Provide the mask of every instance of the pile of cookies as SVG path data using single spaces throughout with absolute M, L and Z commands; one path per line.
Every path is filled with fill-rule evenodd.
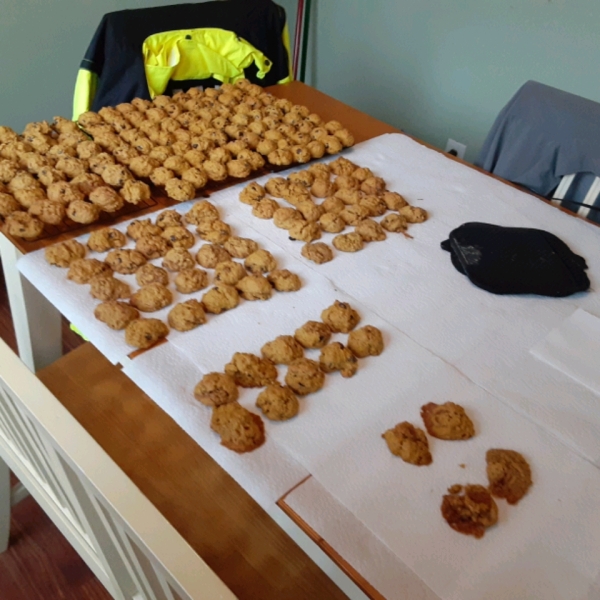
M 240 201 L 251 206 L 253 216 L 263 219 L 272 219 L 275 226 L 288 232 L 289 239 L 305 242 L 302 252 L 304 257 L 318 264 L 329 262 L 333 257 L 333 251 L 326 243 L 318 242 L 324 232 L 334 234 L 332 245 L 341 252 L 355 252 L 362 249 L 366 243 L 386 240 L 386 232 L 397 232 L 405 234 L 409 224 L 424 222 L 427 218 L 427 212 L 419 207 L 412 206 L 397 192 L 388 191 L 384 180 L 374 175 L 370 169 L 358 166 L 344 157 L 340 157 L 329 163 L 314 163 L 305 170 L 293 173 L 288 178 L 276 177 L 268 180 L 264 187 L 255 182 L 248 184 L 240 194 Z M 353 232 L 343 233 L 347 227 L 353 227 Z M 280 204 L 276 199 L 283 200 L 285 204 Z
M 353 135 L 337 121 L 325 122 L 306 107 L 273 97 L 260 87 L 244 79 L 232 84 L 224 84 L 219 88 L 197 89 L 176 93 L 173 97 L 159 96 L 152 101 L 136 98 L 132 102 L 81 114 L 77 123 L 57 116 L 51 124 L 44 121 L 28 124 L 21 136 L 7 127 L 0 127 L 0 219 L 6 220 L 5 231 L 14 236 L 30 240 L 40 237 L 45 224 L 57 225 L 68 219 L 76 223 L 88 224 L 98 220 L 101 211 L 114 214 L 125 202 L 136 204 L 151 197 L 148 182 L 164 188 L 169 197 L 178 201 L 192 200 L 208 183 L 246 178 L 266 165 L 287 166 L 337 153 L 354 143 Z
M 234 451 L 242 453 L 254 450 L 265 442 L 265 428 L 261 417 L 240 405 L 238 386 L 244 388 L 264 388 L 257 397 L 256 404 L 266 418 L 276 421 L 285 421 L 297 415 L 300 407 L 298 396 L 304 396 L 318 391 L 324 386 L 326 374 L 339 371 L 343 377 L 352 377 L 358 370 L 358 358 L 380 355 L 384 347 L 382 335 L 378 329 L 368 325 L 359 329 L 355 329 L 360 319 L 358 313 L 347 303 L 337 301 L 321 313 L 322 321 L 309 321 L 295 331 L 294 335 L 282 335 L 262 346 L 260 357 L 250 353 L 235 353 L 222 372 L 207 373 L 195 387 L 194 396 L 201 403 L 212 408 L 211 428 L 220 435 L 222 445 Z M 333 333 L 348 333 L 347 346 L 330 340 Z M 284 379 L 285 385 L 279 384 L 277 365 L 286 365 L 287 369 Z M 307 358 L 304 352 L 316 348 L 321 351 L 318 360 Z
M 455 484 L 448 489 L 448 494 L 444 495 L 441 507 L 442 516 L 453 529 L 461 533 L 479 538 L 483 537 L 486 529 L 496 524 L 498 519 L 498 508 L 493 496 L 506 499 L 510 505 L 516 504 L 527 492 L 532 483 L 530 467 L 524 457 L 516 451 L 503 449 L 489 449 L 486 455 L 489 486 Z M 447 440 L 464 440 L 472 438 L 475 434 L 475 429 L 472 421 L 461 406 L 452 402 L 441 404 L 429 403 L 421 407 L 421 416 L 428 434 L 438 439 Z M 432 459 L 427 438 L 423 430 L 405 421 L 386 431 L 382 435 L 392 453 L 408 463 L 420 466 L 432 464 Z
M 50 264 L 68 269 L 67 278 L 77 284 L 89 284 L 91 297 L 102 302 L 94 310 L 95 317 L 112 329 L 125 331 L 125 342 L 136 348 L 148 348 L 167 335 L 170 327 L 179 331 L 189 331 L 207 322 L 207 313 L 216 315 L 238 306 L 241 300 L 268 300 L 274 291 L 287 292 L 299 290 L 302 283 L 297 275 L 285 269 L 278 269 L 275 258 L 251 239 L 234 236 L 229 225 L 220 219 L 217 207 L 202 199 L 185 214 L 172 210 L 161 211 L 153 223 L 151 219 L 135 220 L 128 225 L 125 233 L 113 228 L 98 230 L 89 235 L 86 246 L 74 239 L 45 248 L 45 257 Z M 190 295 L 208 288 L 211 278 L 208 271 L 212 271 L 213 287 L 204 292 L 200 299 L 193 298 L 176 304 L 167 315 L 168 326 L 158 318 L 140 318 L 140 313 L 156 312 L 172 304 L 176 293 Z M 138 288 L 133 292 L 131 285 L 115 275 L 134 276 Z M 86 258 L 87 250 L 104 255 L 103 259 Z M 190 251 L 197 243 L 198 236 L 204 242 L 193 256 Z M 188 225 L 196 226 L 196 236 L 188 229 Z M 169 285 L 173 277 L 174 291 Z

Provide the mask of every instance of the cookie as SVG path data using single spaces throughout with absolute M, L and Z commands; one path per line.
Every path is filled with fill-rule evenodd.
M 310 191 L 312 195 L 318 198 L 325 198 L 331 196 L 335 193 L 336 189 L 334 183 L 324 178 L 317 178 L 311 186 Z
M 356 372 L 358 368 L 358 360 L 351 350 L 339 342 L 332 342 L 322 348 L 319 359 L 319 364 L 322 371 L 329 373 L 336 371 L 340 371 L 344 378 L 352 377 Z
M 136 241 L 142 237 L 157 235 L 163 234 L 161 228 L 155 225 L 148 219 L 144 219 L 142 220 L 133 220 L 127 227 L 126 233 L 129 237 Z
M 333 253 L 330 247 L 326 244 L 322 242 L 317 242 L 315 243 L 308 243 L 304 245 L 301 251 L 302 256 L 318 264 L 323 264 L 332 260 L 333 258 Z
M 144 286 L 153 283 L 159 283 L 165 286 L 169 284 L 169 279 L 167 271 L 150 263 L 147 263 L 138 268 L 135 274 L 136 280 L 139 286 Z
M 355 226 L 355 232 L 359 234 L 364 241 L 382 241 L 386 239 L 386 233 L 380 224 L 371 219 L 364 219 Z
M 231 229 L 229 225 L 219 219 L 215 219 L 213 220 L 203 220 L 196 228 L 196 230 L 201 239 L 211 243 L 222 244 L 231 236 Z
M 243 298 L 250 301 L 259 300 L 268 300 L 272 295 L 273 289 L 267 279 L 262 274 L 256 274 L 252 275 L 247 275 L 238 281 L 235 286 Z
M 432 463 L 432 459 L 427 438 L 424 431 L 415 427 L 410 422 L 402 422 L 382 434 L 382 437 L 385 441 L 390 451 L 393 455 L 398 456 L 405 462 L 418 466 L 425 466 Z
M 175 210 L 169 209 L 164 211 L 157 215 L 155 225 L 159 227 L 164 230 L 168 227 L 176 227 L 183 226 L 183 218 L 181 214 Z
M 131 297 L 131 291 L 128 284 L 115 278 L 111 275 L 102 275 L 91 278 L 90 285 L 90 294 L 95 298 L 104 302 L 106 301 L 124 299 Z
M 253 239 L 231 236 L 225 242 L 223 246 L 230 256 L 237 258 L 244 259 L 246 258 L 258 250 L 258 244 Z
M 69 270 L 67 274 L 67 278 L 72 281 L 79 284 L 86 284 L 90 282 L 92 278 L 101 275 L 109 275 L 113 273 L 110 266 L 103 262 L 96 259 L 79 258 L 74 260 L 70 263 Z
M 338 215 L 331 213 L 325 212 L 319 219 L 318 223 L 322 230 L 329 233 L 340 233 L 345 229 L 346 225 L 345 221 Z
M 126 326 L 125 335 L 125 340 L 127 344 L 135 348 L 144 349 L 148 348 L 156 343 L 168 335 L 169 329 L 167 325 L 159 319 L 149 318 L 139 318 L 132 321 Z
M 357 357 L 362 358 L 369 356 L 379 356 L 383 351 L 384 347 L 383 338 L 380 330 L 372 326 L 368 325 L 350 332 L 347 343 L 348 347 Z
M 404 232 L 407 228 L 407 221 L 405 217 L 399 214 L 393 213 L 387 215 L 381 220 L 380 224 L 382 228 L 390 232 Z
M 133 180 L 133 175 L 127 168 L 122 165 L 118 165 L 109 165 L 102 171 L 101 176 L 104 182 L 112 187 L 121 188 L 125 183 L 127 181 Z
M 296 393 L 300 395 L 305 395 L 316 392 L 323 387 L 325 379 L 325 375 L 316 361 L 305 358 L 300 358 L 295 360 L 289 365 L 285 378 L 285 383 Z
M 200 189 L 206 186 L 208 182 L 208 177 L 206 173 L 200 168 L 195 167 L 191 167 L 183 172 L 181 176 L 182 180 L 191 183 L 195 189 Z
M 159 236 L 146 236 L 138 239 L 135 245 L 135 249 L 142 254 L 149 260 L 160 258 L 166 254 L 171 247 L 171 243 Z
M 122 330 L 131 322 L 139 317 L 139 312 L 131 305 L 116 301 L 109 301 L 98 305 L 94 311 L 95 318 L 104 323 L 113 330 Z
M 279 205 L 274 199 L 266 197 L 258 201 L 253 205 L 252 210 L 252 215 L 258 218 L 263 219 L 271 219 L 279 208 Z
M 364 243 L 363 239 L 359 233 L 354 232 L 346 234 L 340 234 L 334 237 L 332 241 L 335 248 L 344 252 L 355 252 L 360 250 L 364 247 Z
M 17 200 L 10 194 L 5 192 L 0 192 L 0 218 L 7 217 L 12 213 L 16 211 L 20 210 L 21 206 Z
M 268 180 L 266 184 L 264 189 L 272 196 L 276 198 L 283 198 L 287 191 L 290 185 L 289 181 L 282 177 L 277 177 Z
M 289 239 L 294 240 L 310 243 L 321 238 L 321 229 L 318 223 L 314 222 L 302 221 L 299 220 L 290 227 L 289 232 Z
M 160 236 L 167 241 L 174 248 L 188 249 L 194 246 L 196 242 L 195 237 L 188 229 L 182 226 L 170 226 L 161 231 Z
M 219 213 L 216 207 L 211 203 L 203 199 L 202 201 L 196 202 L 188 212 L 184 216 L 185 222 L 194 225 L 198 225 L 205 220 L 219 219 Z
M 162 309 L 171 304 L 173 300 L 172 292 L 166 287 L 158 283 L 152 283 L 142 287 L 131 296 L 130 304 L 142 312 L 154 312 Z
M 382 178 L 373 176 L 364 180 L 359 188 L 365 193 L 371 195 L 376 195 L 380 194 L 384 192 L 386 188 L 385 182 Z
M 399 214 L 404 217 L 408 223 L 419 223 L 424 222 L 428 217 L 427 213 L 424 209 L 408 205 L 399 209 Z
M 49 246 L 45 250 L 45 259 L 49 264 L 64 268 L 68 267 L 75 260 L 84 258 L 86 253 L 85 245 L 84 246 L 75 240 L 69 240 L 64 242 Z
M 487 474 L 489 482 L 489 488 L 492 494 L 497 497 L 506 499 L 509 504 L 513 505 L 518 503 L 527 492 L 532 483 L 531 470 L 529 465 L 523 456 L 516 451 L 503 449 L 491 449 L 486 452 Z
M 121 274 L 134 274 L 140 266 L 144 265 L 147 261 L 146 257 L 136 250 L 126 249 L 112 249 L 106 256 L 105 261 L 113 270 Z
M 442 516 L 455 531 L 467 535 L 471 535 L 479 539 L 485 534 L 485 530 L 498 522 L 498 507 L 487 489 L 480 485 L 465 485 L 463 494 L 450 494 L 444 495 L 441 507 Z
M 429 403 L 421 407 L 421 415 L 427 431 L 430 435 L 439 439 L 448 440 L 463 440 L 471 438 L 475 435 L 474 425 L 462 407 L 452 402 L 447 402 L 441 405 L 433 403 Z
M 66 210 L 67 217 L 76 223 L 85 224 L 89 224 L 97 220 L 100 216 L 101 208 L 98 206 L 82 200 L 75 200 L 69 204 Z
M 235 402 L 239 396 L 239 392 L 234 380 L 229 374 L 213 372 L 205 375 L 195 387 L 194 392 L 194 396 L 198 401 L 207 406 L 214 407 Z
M 191 182 L 174 177 L 172 177 L 164 183 L 165 190 L 168 196 L 174 200 L 182 202 L 196 198 L 196 188 Z M 189 169 L 189 164 L 185 161 L 185 162 Z
M 224 284 L 234 286 L 247 275 L 247 273 L 243 265 L 234 261 L 229 260 L 217 264 L 215 268 L 215 281 Z
M 299 403 L 298 399 L 290 388 L 282 385 L 277 382 L 274 382 L 266 387 L 258 396 L 256 401 L 256 405 L 269 420 L 282 421 L 292 418 L 298 414 L 299 410 Z
M 252 182 L 245 187 L 240 194 L 239 198 L 240 202 L 250 205 L 254 205 L 260 200 L 265 197 L 265 189 L 256 182 Z
M 106 212 L 112 213 L 117 211 L 123 207 L 124 203 L 123 199 L 113 188 L 106 186 L 101 186 L 94 189 L 89 196 L 89 200 L 97 207 Z
M 275 226 L 282 229 L 289 230 L 296 222 L 305 220 L 301 212 L 291 207 L 284 207 L 276 210 L 273 216 L 273 222 Z
M 177 291 L 184 294 L 189 294 L 200 290 L 204 288 L 208 285 L 208 274 L 204 271 L 194 267 L 193 269 L 183 270 L 178 273 L 174 281 Z
M 236 307 L 239 303 L 239 294 L 235 287 L 223 284 L 218 284 L 203 295 L 202 302 L 207 312 L 217 314 Z
M 250 353 L 238 353 L 233 354 L 232 360 L 225 366 L 225 373 L 231 376 L 237 385 L 248 388 L 255 387 L 262 387 L 274 382 L 277 378 L 277 370 L 274 364 L 270 360 L 258 357 Z
M 202 303 L 193 299 L 191 299 L 175 305 L 168 314 L 168 323 L 171 328 L 183 332 L 191 330 L 205 323 L 207 319 Z
M 103 185 L 103 181 L 100 176 L 92 173 L 85 173 L 75 178 L 70 181 L 70 187 L 80 193 L 87 198 L 94 189 Z M 50 188 L 48 188 L 48 194 L 50 198 Z M 73 200 L 70 199 L 69 202 Z
M 329 326 L 324 323 L 316 321 L 309 321 L 295 331 L 294 338 L 305 348 L 322 348 L 328 343 L 332 332 Z
M 211 428 L 220 435 L 222 446 L 239 453 L 253 451 L 265 442 L 264 425 L 261 418 L 241 406 L 236 402 L 223 405 L 214 408 L 211 419 Z
M 186 249 L 180 248 L 173 248 L 165 254 L 162 263 L 163 267 L 170 271 L 177 271 L 188 270 L 194 268 L 195 264 L 194 258 L 192 256 Z
M 4 231 L 14 237 L 18 237 L 27 240 L 33 240 L 39 237 L 43 231 L 44 226 L 42 222 L 36 218 L 24 212 L 16 211 L 7 216 L 5 220 Z
M 357 225 L 363 220 L 370 216 L 370 212 L 368 208 L 360 205 L 360 203 L 347 206 L 342 211 L 339 216 L 346 224 L 351 225 Z
M 87 242 L 87 246 L 93 251 L 101 253 L 106 252 L 112 249 L 116 249 L 124 247 L 127 242 L 126 236 L 118 230 L 113 228 L 102 228 L 91 233 Z
M 128 180 L 121 189 L 120 193 L 124 200 L 130 204 L 134 204 L 135 205 L 151 199 L 151 194 L 150 188 L 146 183 L 139 181 Z
M 277 265 L 275 260 L 271 253 L 263 249 L 259 249 L 247 256 L 244 262 L 244 265 L 249 272 L 253 274 L 263 274 L 275 269 Z
M 349 333 L 357 325 L 360 320 L 359 314 L 348 303 L 342 302 L 336 300 L 333 305 L 323 310 L 321 314 L 322 320 L 335 332 Z
M 292 336 L 286 335 L 281 335 L 274 340 L 266 343 L 262 346 L 261 351 L 262 356 L 270 360 L 276 364 L 289 364 L 295 360 L 304 356 L 303 346 Z
M 397 211 L 404 207 L 408 205 L 408 203 L 401 194 L 396 192 L 386 191 L 381 194 L 381 198 L 385 203 L 388 209 L 391 210 Z
M 287 292 L 296 291 L 301 288 L 301 280 L 296 274 L 285 269 L 283 270 L 273 270 L 268 274 L 267 278 L 276 290 L 280 292 Z
M 222 247 L 216 244 L 205 244 L 201 246 L 196 255 L 196 261 L 205 268 L 214 269 L 219 263 L 229 261 L 231 260 L 231 255 Z

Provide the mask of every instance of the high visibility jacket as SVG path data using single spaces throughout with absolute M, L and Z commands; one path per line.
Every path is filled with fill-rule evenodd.
M 73 107 L 73 119 L 88 110 L 96 111 L 105 106 L 113 106 L 139 97 L 148 99 L 172 89 L 186 89 L 193 85 L 214 85 L 220 82 L 232 82 L 244 76 L 263 87 L 291 80 L 289 39 L 284 9 L 270 0 L 214 0 L 209 2 L 120 11 L 106 14 L 99 25 L 81 64 L 76 83 Z

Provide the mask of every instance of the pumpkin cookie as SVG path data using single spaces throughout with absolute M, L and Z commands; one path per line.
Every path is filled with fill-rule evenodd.
M 211 419 L 211 428 L 220 435 L 222 445 L 229 449 L 239 453 L 253 451 L 265 442 L 264 425 L 261 418 L 241 406 L 236 402 L 214 407 Z
M 125 336 L 125 340 L 128 345 L 141 349 L 146 349 L 153 345 L 161 339 L 167 336 L 169 332 L 169 328 L 165 323 L 158 319 L 152 318 L 139 318 L 130 322 L 126 327 Z
M 197 400 L 206 406 L 215 407 L 234 402 L 239 398 L 239 392 L 234 380 L 229 374 L 213 372 L 205 375 L 202 379 L 196 386 L 194 390 L 194 395 Z
M 407 228 L 407 221 L 405 217 L 396 213 L 392 213 L 387 215 L 381 220 L 380 224 L 382 228 L 390 232 L 404 232 Z
M 360 320 L 359 314 L 348 303 L 340 302 L 336 300 L 333 305 L 323 310 L 321 314 L 322 320 L 335 332 L 349 333 L 357 325 Z
M 270 420 L 281 421 L 287 420 L 297 415 L 299 411 L 299 403 L 298 399 L 290 388 L 282 385 L 276 382 L 266 387 L 258 396 L 256 402 L 256 406 L 261 409 L 264 415 Z
M 393 428 L 386 431 L 381 436 L 386 442 L 391 453 L 408 463 L 419 466 L 428 465 L 432 463 L 432 457 L 430 452 L 427 438 L 423 430 L 415 427 L 408 422 L 403 422 L 398 424 Z
M 171 328 L 183 332 L 191 330 L 205 323 L 207 319 L 202 303 L 193 299 L 191 299 L 175 305 L 168 314 L 168 323 Z
M 481 538 L 485 533 L 485 529 L 490 527 L 497 523 L 498 517 L 498 507 L 487 489 L 480 485 L 465 485 L 464 494 L 460 494 L 463 486 L 451 486 L 451 490 L 458 493 L 444 495 L 441 507 L 442 516 L 455 531 L 467 535 L 472 535 L 476 538 Z
M 427 431 L 430 435 L 439 439 L 448 440 L 463 440 L 468 439 L 474 436 L 475 432 L 473 424 L 462 407 L 452 402 L 447 402 L 441 405 L 433 403 L 429 403 L 421 407 L 421 415 Z
M 326 373 L 330 373 L 339 370 L 344 378 L 352 377 L 356 372 L 358 368 L 358 361 L 356 357 L 351 351 L 339 342 L 333 342 L 323 347 L 320 354 L 319 361 L 320 368 Z
M 116 301 L 109 301 L 98 305 L 94 311 L 95 318 L 104 323 L 113 330 L 121 330 L 126 328 L 128 324 L 139 317 L 139 312 L 131 305 Z
M 348 337 L 348 347 L 357 357 L 362 358 L 369 356 L 378 356 L 383 352 L 384 346 L 382 335 L 380 330 L 373 326 L 367 325 L 367 326 L 351 331 Z
M 143 312 L 154 312 L 162 309 L 171 304 L 173 300 L 172 292 L 166 287 L 158 283 L 152 283 L 142 287 L 132 295 L 130 302 L 132 306 Z
M 386 234 L 382 226 L 374 220 L 368 218 L 359 222 L 355 227 L 355 232 L 359 234 L 364 241 L 382 241 L 386 239 Z
M 316 361 L 305 358 L 299 358 L 292 362 L 288 368 L 285 379 L 285 383 L 296 393 L 300 395 L 306 395 L 318 391 L 323 387 L 325 379 L 325 375 Z
M 75 260 L 84 258 L 86 253 L 85 245 L 84 246 L 75 240 L 69 240 L 64 242 L 50 246 L 45 249 L 45 259 L 49 264 L 64 268 L 68 267 Z
M 520 500 L 527 492 L 532 483 L 531 472 L 530 466 L 522 455 L 516 451 L 503 449 L 491 449 L 486 452 L 487 474 L 490 485 L 489 487 L 492 494 L 497 497 L 506 499 L 508 503 L 512 505 L 517 504 Z
M 253 387 L 262 387 L 274 382 L 277 378 L 277 369 L 270 360 L 261 358 L 250 353 L 238 353 L 234 354 L 231 361 L 225 367 L 225 373 L 231 376 L 237 385 L 248 388 Z

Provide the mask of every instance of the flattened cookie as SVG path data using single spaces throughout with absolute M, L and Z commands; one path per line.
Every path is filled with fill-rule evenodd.
M 292 362 L 288 368 L 285 379 L 285 383 L 296 393 L 300 395 L 305 395 L 316 392 L 323 387 L 325 379 L 325 375 L 316 361 L 305 358 L 299 358 Z
M 463 495 L 455 494 L 444 495 L 441 507 L 442 516 L 455 531 L 467 535 L 472 535 L 476 538 L 481 538 L 485 533 L 485 529 L 490 527 L 497 523 L 498 517 L 498 507 L 487 489 L 480 485 L 465 485 Z M 462 486 L 453 486 L 449 489 L 462 490 Z
M 339 370 L 344 378 L 352 377 L 356 372 L 358 368 L 358 360 L 351 350 L 339 342 L 332 342 L 323 347 L 320 354 L 319 361 L 320 368 L 326 373 L 330 373 Z
M 85 247 L 75 240 L 69 240 L 64 242 L 50 246 L 45 249 L 45 259 L 49 264 L 64 268 L 68 267 L 74 260 L 80 259 L 85 257 L 86 251 Z
M 266 343 L 262 346 L 261 351 L 262 356 L 270 360 L 276 364 L 289 364 L 295 360 L 304 356 L 303 346 L 292 336 L 286 335 L 281 335 L 274 340 Z
M 276 382 L 267 386 L 257 397 L 256 406 L 261 409 L 264 415 L 270 420 L 281 421 L 290 419 L 297 415 L 299 411 L 299 403 L 298 399 L 290 388 Z
M 231 376 L 224 373 L 212 372 L 204 376 L 196 386 L 194 390 L 194 395 L 197 400 L 206 406 L 215 407 L 234 402 L 239 398 L 239 392 L 234 380 Z
M 165 323 L 158 319 L 152 318 L 139 318 L 132 321 L 127 325 L 125 333 L 125 340 L 128 345 L 141 349 L 146 349 L 158 342 L 161 339 L 167 336 L 169 332 L 169 328 Z
M 225 365 L 225 373 L 231 376 L 237 385 L 248 388 L 255 387 L 262 387 L 274 382 L 277 378 L 277 370 L 274 364 L 270 360 L 258 357 L 250 353 L 235 353 L 232 358 L 231 362 Z
M 131 305 L 116 301 L 109 301 L 98 305 L 94 311 L 95 318 L 104 323 L 113 330 L 122 330 L 131 322 L 139 317 L 139 312 Z
M 323 310 L 321 314 L 322 320 L 335 332 L 349 333 L 357 325 L 360 320 L 360 317 L 357 311 L 352 308 L 348 303 L 340 302 L 336 300 L 333 305 Z
M 315 243 L 308 243 L 304 245 L 301 251 L 302 256 L 318 264 L 322 264 L 331 261 L 333 258 L 333 253 L 330 247 L 326 244 L 322 242 L 317 242 Z
M 427 438 L 424 431 L 415 427 L 410 422 L 403 422 L 398 424 L 393 428 L 385 431 L 382 435 L 391 453 L 408 463 L 419 466 L 424 466 L 432 463 L 432 459 Z
M 492 494 L 497 497 L 506 499 L 508 503 L 512 505 L 517 504 L 520 500 L 527 492 L 532 483 L 531 470 L 529 465 L 523 456 L 516 451 L 503 449 L 491 449 L 486 452 L 487 474 L 490 485 L 489 487 Z
M 463 440 L 468 439 L 474 436 L 475 432 L 473 424 L 462 407 L 452 402 L 447 402 L 441 405 L 433 403 L 429 403 L 421 407 L 421 416 L 428 433 L 434 437 L 445 440 Z
M 253 451 L 265 442 L 264 425 L 261 418 L 241 406 L 236 402 L 223 405 L 214 408 L 211 419 L 211 428 L 220 435 L 222 445 L 229 449 L 239 453 Z
M 142 287 L 132 295 L 130 302 L 132 306 L 143 312 L 154 312 L 163 308 L 171 304 L 173 300 L 172 292 L 166 287 L 158 283 L 152 283 Z
M 178 331 L 185 332 L 193 329 L 205 323 L 207 319 L 202 303 L 193 299 L 191 299 L 175 305 L 168 314 L 168 322 L 170 327 Z
M 362 358 L 369 356 L 378 356 L 383 352 L 384 346 L 382 335 L 380 330 L 373 326 L 367 325 L 367 326 L 351 331 L 349 335 L 347 344 L 350 349 L 357 357 Z

